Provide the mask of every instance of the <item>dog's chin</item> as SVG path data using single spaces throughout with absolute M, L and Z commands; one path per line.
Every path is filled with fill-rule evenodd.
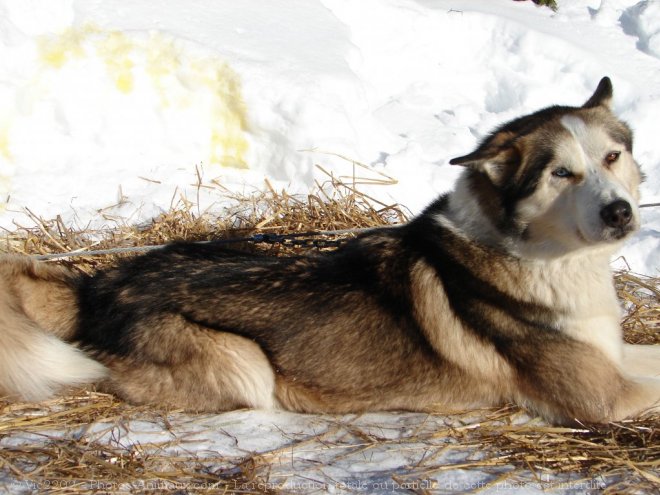
M 555 259 L 574 253 L 604 249 L 606 253 L 617 249 L 620 244 L 637 231 L 636 226 L 628 226 L 623 228 L 602 228 L 596 231 L 583 230 L 578 227 L 572 233 L 566 232 L 564 236 L 543 236 L 533 235 L 529 230 L 526 234 L 525 239 L 519 246 L 521 255 L 526 258 L 535 259 Z
M 578 228 L 576 232 L 578 238 L 584 245 L 591 246 L 606 244 L 618 243 L 624 241 L 638 231 L 638 225 L 633 224 L 622 227 L 604 227 L 596 232 L 586 232 Z

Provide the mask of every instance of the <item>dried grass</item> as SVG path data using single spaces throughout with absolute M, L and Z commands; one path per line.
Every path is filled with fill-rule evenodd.
M 318 184 L 315 191 L 305 196 L 296 196 L 275 189 L 266 180 L 264 190 L 258 194 L 244 195 L 231 192 L 216 181 L 206 184 L 198 181 L 197 188 L 215 188 L 230 204 L 222 218 L 198 212 L 195 203 L 182 196 L 173 202 L 170 210 L 144 225 L 124 225 L 120 219 L 114 219 L 117 226 L 99 231 L 74 229 L 66 226 L 60 217 L 46 220 L 27 210 L 35 226 L 27 228 L 22 227 L 4 237 L 4 251 L 28 255 L 42 255 L 99 250 L 121 247 L 134 247 L 158 245 L 176 241 L 208 241 L 249 237 L 256 233 L 285 234 L 367 228 L 407 221 L 408 215 L 403 207 L 397 204 L 386 204 L 356 190 L 361 184 L 384 185 L 391 184 L 394 180 L 381 174 L 362 177 L 357 172 L 365 165 L 355 164 L 358 168 L 347 182 L 344 177 L 336 177 L 319 167 L 328 179 Z M 116 262 L 117 256 L 75 256 L 62 262 L 72 268 L 88 273 Z M 271 245 L 267 249 L 274 255 L 292 254 L 317 245 L 310 239 L 309 243 L 300 242 Z M 352 235 L 345 233 L 334 236 L 321 236 L 322 240 L 342 240 Z
M 520 409 L 512 407 L 482 412 L 478 423 L 466 420 L 464 428 L 453 426 L 424 433 L 413 432 L 405 439 L 427 449 L 424 462 L 410 468 L 407 479 L 423 479 L 448 469 L 490 469 L 506 465 L 513 469 L 499 473 L 501 483 L 518 473 L 525 472 L 543 481 L 542 474 L 572 473 L 588 480 L 597 477 L 608 481 L 605 493 L 631 493 L 656 490 L 660 483 L 660 416 L 602 426 L 576 429 L 552 427 L 533 421 L 520 425 Z M 5 251 L 26 254 L 41 254 L 157 244 L 178 240 L 197 241 L 242 237 L 256 233 L 290 233 L 378 226 L 406 221 L 408 215 L 400 205 L 384 204 L 359 192 L 360 179 L 355 172 L 348 180 L 327 174 L 328 180 L 306 197 L 293 196 L 266 185 L 264 192 L 254 196 L 231 195 L 218 184 L 211 185 L 233 200 L 233 205 L 221 219 L 197 213 L 192 203 L 183 198 L 167 213 L 140 227 L 121 225 L 103 232 L 79 231 L 67 228 L 59 218 L 47 221 L 33 215 L 35 227 L 15 231 L 5 238 Z M 208 467 L 230 463 L 221 456 L 173 455 L 148 446 L 125 446 L 87 441 L 85 435 L 70 435 L 65 438 L 23 443 L 6 443 L 0 453 L 0 473 L 20 481 L 23 488 L 39 491 L 45 487 L 54 493 L 95 493 L 99 491 L 133 491 L 156 493 L 179 489 L 183 492 L 265 493 L 270 491 L 255 484 L 255 480 L 265 480 L 280 452 L 258 453 L 219 471 Z M 63 398 L 39 404 L 0 403 L 0 439 L 18 438 L 56 430 L 77 431 L 96 423 L 127 423 L 139 419 L 167 426 L 171 412 L 127 405 L 108 395 L 81 390 Z M 660 279 L 619 272 L 616 277 L 617 290 L 627 310 L 623 322 L 626 340 L 633 343 L 660 344 Z M 472 448 L 481 454 L 464 465 L 433 463 L 444 447 L 436 442 L 447 438 L 467 449 Z M 74 257 L 61 262 L 72 268 L 87 273 L 116 262 L 118 255 Z M 274 255 L 286 255 L 311 249 L 329 249 L 312 243 L 256 246 L 248 244 L 243 248 L 268 250 Z M 352 430 L 363 450 L 391 442 Z M 382 176 L 375 181 L 386 185 L 391 179 Z
M 625 310 L 625 315 L 622 322 L 626 341 L 633 344 L 660 344 L 660 278 L 634 274 L 630 272 L 620 272 L 616 274 L 615 280 L 618 294 L 623 303 Z

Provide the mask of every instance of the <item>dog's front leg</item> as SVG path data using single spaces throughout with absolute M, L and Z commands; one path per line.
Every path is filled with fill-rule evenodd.
M 514 344 L 518 351 L 517 370 L 519 390 L 519 403 L 533 410 L 552 422 L 565 423 L 601 423 L 639 416 L 647 412 L 660 412 L 660 376 L 654 377 L 651 373 L 651 364 L 658 355 L 652 346 L 630 346 L 643 348 L 629 352 L 623 362 L 639 358 L 633 371 L 645 371 L 643 376 L 632 372 L 633 367 L 623 373 L 620 366 L 613 362 L 599 349 L 589 344 L 569 339 L 557 338 L 546 342 L 543 347 L 534 346 L 525 340 Z
M 638 345 L 624 344 L 623 349 L 622 371 L 629 376 L 642 377 L 655 377 L 660 378 L 660 345 Z

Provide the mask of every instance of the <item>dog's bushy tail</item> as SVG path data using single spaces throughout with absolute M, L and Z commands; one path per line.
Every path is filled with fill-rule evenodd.
M 0 259 L 0 395 L 22 400 L 35 401 L 49 398 L 63 388 L 98 381 L 106 375 L 106 368 L 86 355 L 78 349 L 64 341 L 72 338 L 75 331 L 77 308 L 75 288 L 75 276 L 59 267 L 38 263 L 28 258 L 3 255 Z
M 105 367 L 86 356 L 81 351 L 49 334 L 14 313 L 8 320 L 5 316 L 0 321 L 2 328 L 0 335 L 0 389 L 2 394 L 14 399 L 21 399 L 29 401 L 39 401 L 50 397 L 63 388 L 96 381 L 105 376 Z

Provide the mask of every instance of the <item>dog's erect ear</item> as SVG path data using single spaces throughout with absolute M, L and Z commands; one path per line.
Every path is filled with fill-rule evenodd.
M 584 108 L 594 108 L 599 106 L 603 106 L 609 109 L 613 95 L 613 87 L 609 77 L 603 77 L 599 83 L 594 93 L 582 106 Z
M 511 174 L 511 170 L 519 161 L 519 153 L 513 142 L 513 133 L 505 131 L 501 131 L 492 135 L 482 142 L 476 150 L 469 154 L 451 159 L 449 163 L 453 165 L 462 165 L 481 172 L 487 175 L 492 183 L 496 185 L 502 185 Z

